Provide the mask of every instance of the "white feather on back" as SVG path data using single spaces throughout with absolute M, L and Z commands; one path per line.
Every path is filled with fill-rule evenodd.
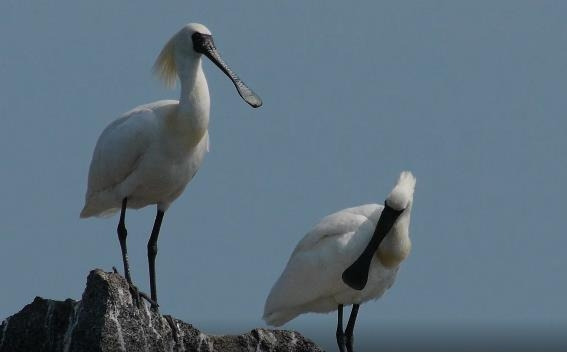
M 292 255 L 299 251 L 303 251 L 313 247 L 323 238 L 351 232 L 357 229 L 362 223 L 368 219 L 373 219 L 376 223 L 383 206 L 375 204 L 367 204 L 341 210 L 325 217 L 307 233 L 301 241 L 297 245 L 292 254 Z

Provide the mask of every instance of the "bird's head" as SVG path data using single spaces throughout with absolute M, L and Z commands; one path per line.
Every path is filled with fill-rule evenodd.
M 416 179 L 413 174 L 409 171 L 402 171 L 395 186 L 388 196 L 386 200 L 387 205 L 395 210 L 400 211 L 405 210 L 411 207 L 413 200 L 414 191 L 415 189 Z
M 214 43 L 212 35 L 208 28 L 201 24 L 195 23 L 191 23 L 186 25 L 169 40 L 160 53 L 154 65 L 154 70 L 164 81 L 169 86 L 173 86 L 178 75 L 179 71 L 179 63 L 185 61 L 197 61 L 203 54 L 207 57 L 229 77 L 235 86 L 240 96 L 250 105 L 255 108 L 262 106 L 262 101 L 259 96 L 252 91 L 232 70 L 224 61 L 221 56 Z

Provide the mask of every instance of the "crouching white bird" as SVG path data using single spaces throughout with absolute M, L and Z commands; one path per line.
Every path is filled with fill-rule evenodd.
M 81 213 L 81 218 L 106 215 L 121 210 L 117 231 L 122 253 L 125 276 L 133 291 L 137 294 L 130 275 L 126 243 L 125 211 L 127 207 L 137 209 L 150 205 L 157 205 L 157 214 L 147 246 L 151 293 L 151 301 L 145 294 L 139 293 L 151 302 L 153 307 L 157 307 L 157 298 L 155 268 L 158 235 L 164 214 L 170 205 L 182 192 L 198 170 L 208 149 L 209 139 L 208 129 L 210 102 L 208 86 L 202 67 L 201 59 L 204 54 L 231 79 L 241 97 L 254 108 L 262 105 L 261 99 L 238 78 L 222 59 L 214 44 L 210 31 L 201 24 L 192 23 L 185 26 L 167 42 L 155 62 L 154 69 L 168 85 L 174 84 L 177 76 L 180 80 L 181 92 L 179 100 L 163 100 L 136 107 L 108 125 L 97 141 L 90 166 L 85 205 Z
M 326 313 L 338 309 L 338 320 L 336 336 L 340 351 L 353 351 L 353 330 L 360 304 L 382 296 L 386 290 L 392 286 L 401 262 L 408 256 L 411 246 L 409 235 L 410 217 L 416 180 L 410 171 L 401 173 L 397 183 L 387 198 L 384 205 L 370 204 L 345 209 L 325 217 L 298 243 L 289 260 L 285 269 L 273 287 L 266 301 L 263 318 L 269 325 L 280 326 L 303 313 L 311 312 Z M 345 332 L 342 325 L 343 305 L 352 304 L 352 310 Z

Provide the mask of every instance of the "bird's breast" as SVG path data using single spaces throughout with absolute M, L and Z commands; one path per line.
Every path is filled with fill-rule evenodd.
M 390 235 L 383 240 L 379 247 L 377 251 L 377 256 L 379 260 L 382 265 L 388 268 L 392 268 L 396 267 L 407 258 L 411 250 L 411 242 L 409 238 L 410 237 L 397 235 L 393 234 L 395 235 Z
M 196 113 L 180 112 L 179 110 L 175 110 L 166 120 L 165 133 L 168 147 L 172 153 L 187 154 L 194 150 L 206 137 L 205 136 L 208 130 L 208 112 Z
M 190 151 L 194 150 L 204 138 L 207 133 L 207 127 L 196 127 L 196 128 L 186 133 L 182 139 L 180 143 L 184 146 L 185 150 Z

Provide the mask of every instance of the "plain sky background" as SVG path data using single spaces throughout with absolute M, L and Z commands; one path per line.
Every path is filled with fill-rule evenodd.
M 207 59 L 204 64 L 211 94 L 211 149 L 194 180 L 166 214 L 160 236 L 157 269 L 161 310 L 211 333 L 240 333 L 261 325 L 264 300 L 298 240 L 325 215 L 350 206 L 383 201 L 401 170 L 410 169 L 418 177 L 411 225 L 412 253 L 401 269 L 394 287 L 379 301 L 362 305 L 356 329 L 379 339 L 389 329 L 428 331 L 432 338 L 444 339 L 433 325 L 495 327 L 536 325 L 554 330 L 567 327 L 567 243 L 564 229 L 567 170 L 567 26 L 565 1 L 178 1 L 4 1 L 0 1 L 0 164 L 0 234 L 0 320 L 18 311 L 37 295 L 55 299 L 80 298 L 88 272 L 95 268 L 123 270 L 116 230 L 117 218 L 80 220 L 90 159 L 97 137 L 109 122 L 134 106 L 164 98 L 178 98 L 178 88 L 169 91 L 151 73 L 152 64 L 165 42 L 187 22 L 200 22 L 209 27 L 226 62 L 264 99 L 264 107 L 254 110 L 241 100 L 230 81 Z M 135 283 L 148 292 L 146 245 L 156 208 L 127 212 L 129 254 Z M 333 350 L 336 315 L 304 314 L 287 325 Z

